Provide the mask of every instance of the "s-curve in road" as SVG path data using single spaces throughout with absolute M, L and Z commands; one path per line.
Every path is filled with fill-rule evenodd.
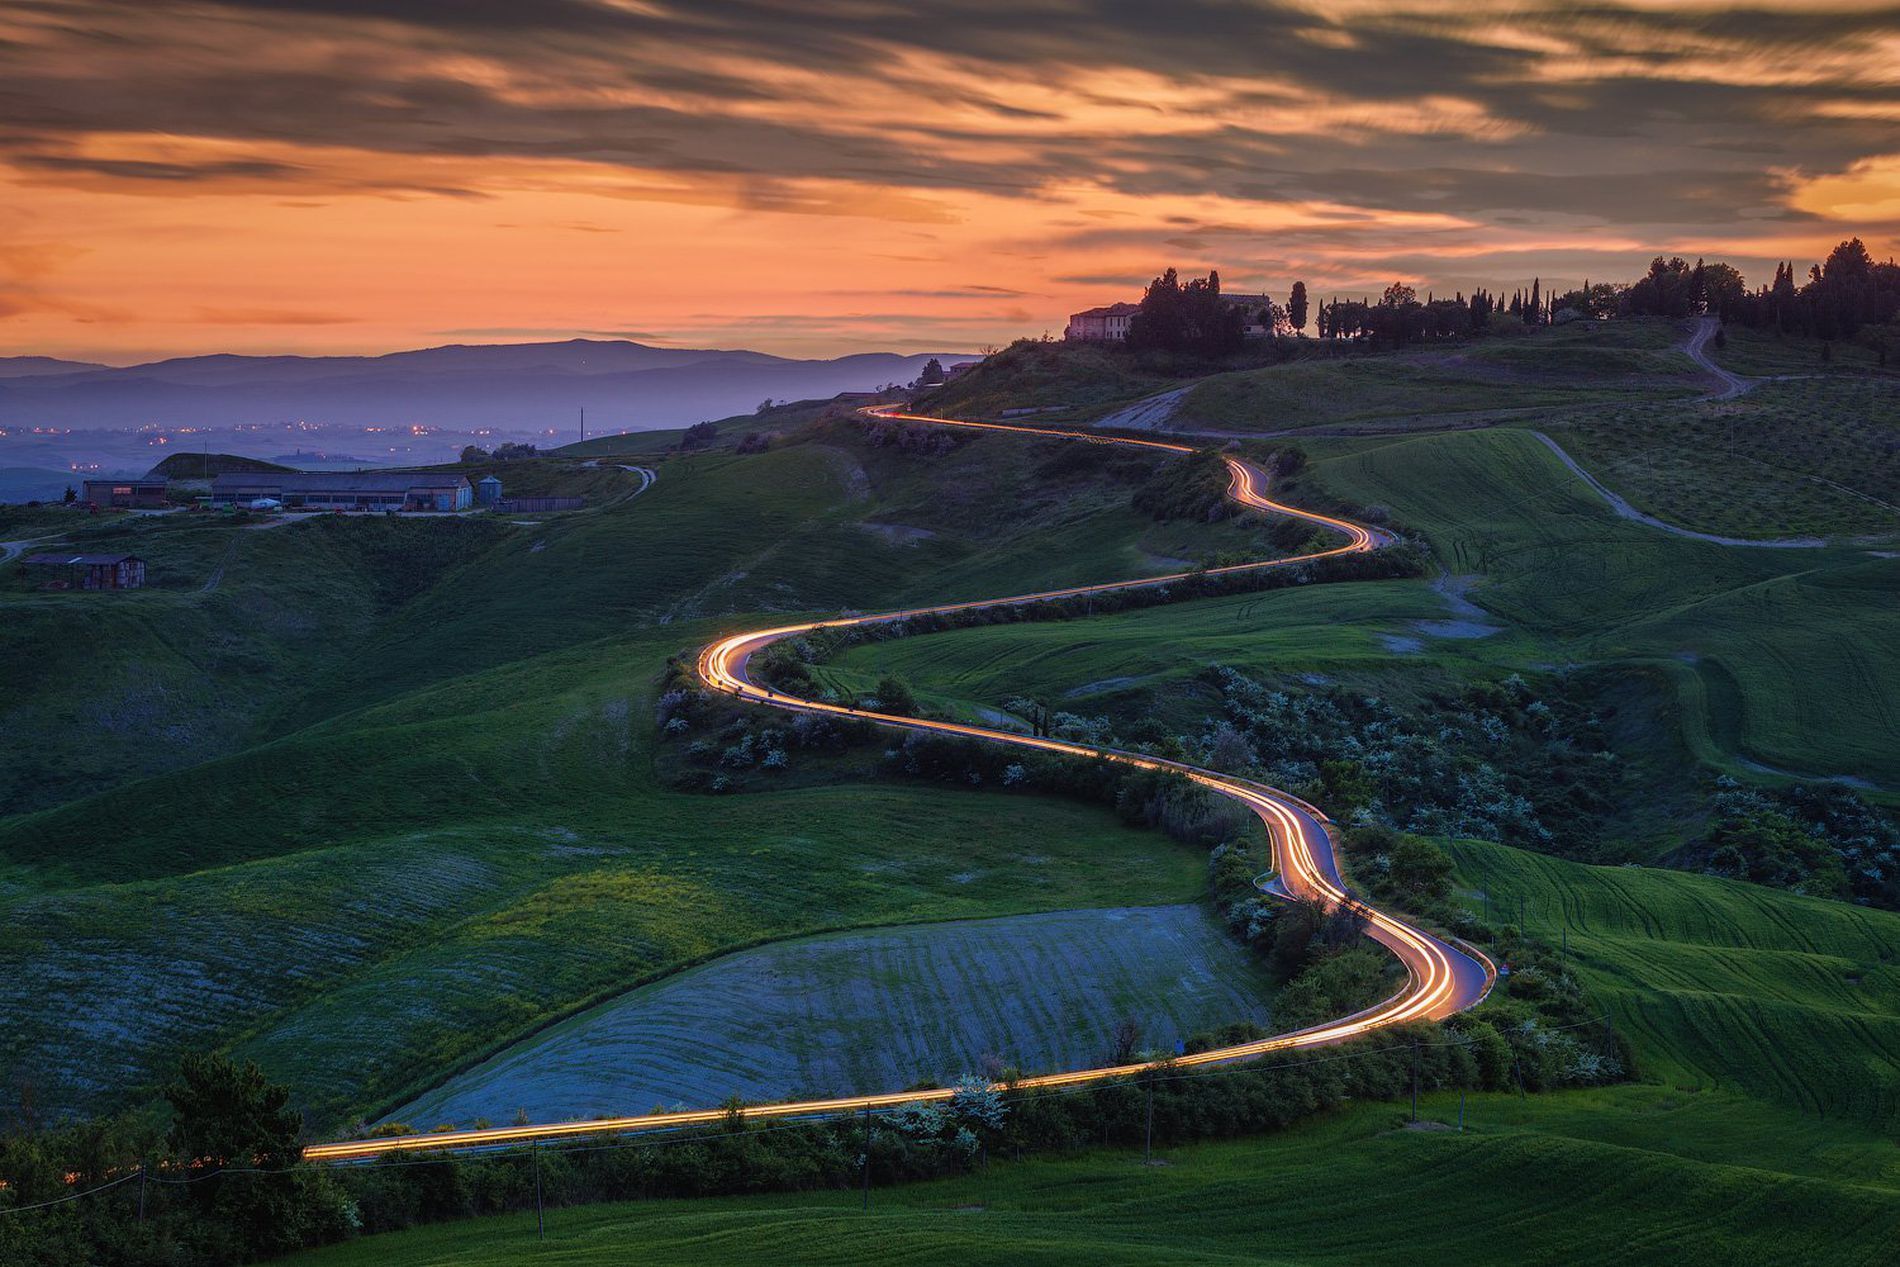
M 892 727 L 941 733 L 1152 770 L 1170 771 L 1239 802 L 1262 820 L 1272 842 L 1280 893 L 1333 908 L 1345 905 L 1365 918 L 1367 935 L 1388 949 L 1406 969 L 1407 981 L 1394 995 L 1363 1011 L 1296 1031 L 1176 1058 L 1175 1066 L 1222 1065 L 1283 1051 L 1328 1045 L 1405 1022 L 1440 1019 L 1480 1003 L 1496 979 L 1496 968 L 1481 952 L 1446 940 L 1352 897 L 1341 880 L 1324 813 L 1294 796 L 1249 780 L 1153 756 L 952 722 L 890 715 L 788 695 L 753 681 L 749 667 L 754 656 L 779 641 L 816 630 L 898 623 L 918 617 L 1033 604 L 1092 594 L 1160 587 L 1196 577 L 1280 568 L 1376 550 L 1392 542 L 1376 529 L 1270 500 L 1265 473 L 1240 458 L 1228 455 L 1229 496 L 1241 505 L 1314 523 L 1338 535 L 1343 543 L 1316 553 L 1183 573 L 876 614 L 806 622 L 732 635 L 703 649 L 696 666 L 704 685 L 750 702 L 790 711 L 834 714 Z M 638 1116 L 356 1140 L 311 1146 L 304 1155 L 312 1161 L 349 1161 L 402 1151 L 494 1147 L 595 1134 L 673 1129 L 720 1122 L 726 1110 L 716 1108 Z M 955 1089 L 942 1088 L 746 1106 L 747 1118 L 821 1116 L 950 1099 Z M 895 423 L 980 429 L 1190 453 L 1189 445 L 1092 433 L 924 417 L 874 406 L 864 413 Z M 1056 1088 L 1130 1076 L 1149 1066 L 1128 1063 L 1018 1079 L 1016 1088 Z

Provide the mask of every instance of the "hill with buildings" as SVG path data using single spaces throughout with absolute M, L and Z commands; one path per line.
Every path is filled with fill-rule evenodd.
M 0 1005 L 22 1039 L 4 1075 L 44 1122 L 98 1116 L 127 1141 L 183 1054 L 214 1049 L 257 1062 L 325 1137 L 410 1109 L 459 1124 L 557 1116 L 609 1058 L 643 1102 L 862 1089 L 852 1079 L 946 1078 L 984 1054 L 1059 1062 L 1204 1038 L 1153 962 L 1174 954 L 1215 1012 L 1259 980 L 1270 1027 L 1322 988 L 1282 963 L 1357 964 L 1223 886 L 1225 856 L 1251 878 L 1259 840 L 1139 789 L 1078 788 L 969 753 L 697 699 L 681 667 L 713 636 L 800 613 L 890 609 L 1171 571 L 1307 548 L 1306 532 L 1220 511 L 1220 466 L 1047 439 L 902 426 L 807 402 L 662 435 L 600 437 L 557 455 L 458 466 L 522 488 L 585 488 L 587 509 L 543 516 L 322 516 L 265 530 L 234 515 L 78 516 L 8 509 L 0 535 L 139 552 L 153 581 L 124 595 L 0 589 L 0 694 L 10 747 L 0 839 Z M 1358 827 L 1344 858 L 1355 885 L 1500 950 L 1514 971 L 1465 1027 L 1420 1032 L 1421 1042 L 1486 1052 L 1491 1082 L 1433 1054 L 1424 1117 L 1455 1124 L 1468 1074 L 1472 1130 L 1398 1130 L 1407 1056 L 1371 1049 L 1216 1100 L 1207 1079 L 1156 1085 L 1159 1198 L 1128 1178 L 1144 1093 L 1014 1101 L 987 1168 L 877 1198 L 875 1259 L 896 1237 L 925 1262 L 975 1253 L 956 1219 L 1038 1219 L 1051 1256 L 1151 1257 L 1156 1199 L 1239 1247 L 1265 1235 L 1318 1262 L 1352 1193 L 1410 1175 L 1405 1248 L 1486 1258 L 1470 1232 L 1474 1174 L 1480 1209 L 1585 1257 L 1638 1243 L 1675 1262 L 1833 1247 L 1848 1262 L 1891 1253 L 1895 921 L 1900 528 L 1889 460 L 1899 382 L 1855 361 L 1716 401 L 1683 322 L 1649 319 L 1546 328 L 1506 340 L 1398 352 L 1299 348 L 1195 371 L 1091 344 L 1018 344 L 920 403 L 997 418 L 1107 418 L 1167 390 L 1146 425 L 1250 454 L 1292 501 L 1354 514 L 1410 541 L 1419 566 L 1371 577 L 834 644 L 816 638 L 777 668 L 837 700 L 907 700 L 915 710 L 1174 754 L 1283 785 Z M 776 1134 L 724 1128 L 720 1138 L 613 1153 L 513 1155 L 423 1169 L 486 1203 L 418 1194 L 398 1169 L 341 1175 L 371 1228 L 528 1206 L 537 1164 L 550 1202 L 857 1180 L 858 1125 L 787 1162 Z M 827 1194 L 642 1207 L 684 1246 L 769 1222 L 795 1257 L 838 1258 L 842 1198 Z M 1195 1141 L 1268 1119 L 1288 1131 L 1242 1151 L 1300 1162 L 1311 1200 L 1235 1201 L 1236 1146 Z M 850 1040 L 833 1017 L 777 1012 L 771 1050 L 695 1048 L 794 977 L 810 997 L 851 997 Z M 519 1217 L 344 1248 L 323 1262 L 488 1253 L 533 1229 Z M 874 1127 L 879 1180 L 963 1166 L 913 1139 L 895 1117 Z M 1633 1192 L 1590 1228 L 1524 1195 L 1525 1184 L 1625 1186 Z M 549 1232 L 580 1263 L 623 1217 L 610 1209 L 550 1213 Z M 1719 351 L 1743 374 L 1800 363 L 1811 343 L 1737 336 Z M 925 1032 L 945 1051 L 822 1060 L 825 1044 Z M 1122 1194 L 1126 1223 L 1063 1215 L 1076 1186 Z M 1357 1262 L 1396 1236 L 1373 1202 Z M 849 971 L 870 959 L 887 991 L 860 998 Z M 1392 1062 L 1386 1081 L 1342 1082 L 1358 1060 Z M 1357 1102 L 1308 1121 L 1294 1105 Z M 1720 1235 L 1684 1234 L 1684 1205 Z

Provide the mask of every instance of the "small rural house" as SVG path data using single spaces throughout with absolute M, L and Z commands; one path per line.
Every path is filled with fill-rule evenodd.
M 88 479 L 83 482 L 83 501 L 100 507 L 131 508 L 161 508 L 167 505 L 166 493 L 167 483 L 163 478 L 141 478 L 123 479 Z
M 76 588 L 88 590 L 115 590 L 141 588 L 145 582 L 145 564 L 137 556 L 126 554 L 85 554 L 62 552 L 46 552 L 26 556 L 21 561 L 22 567 L 41 575 L 48 588 Z

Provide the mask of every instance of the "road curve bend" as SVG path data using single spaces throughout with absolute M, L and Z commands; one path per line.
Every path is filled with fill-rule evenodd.
M 898 716 L 787 695 L 753 681 L 748 668 L 753 657 L 777 642 L 818 630 L 896 623 L 921 616 L 1020 605 L 1084 595 L 1162 586 L 1197 575 L 1182 573 L 875 614 L 796 623 L 725 637 L 702 650 L 696 665 L 704 685 L 746 701 L 790 711 L 830 714 L 897 728 L 930 731 L 1155 770 L 1171 771 L 1238 802 L 1261 819 L 1271 840 L 1279 881 L 1275 891 L 1330 907 L 1345 905 L 1365 918 L 1367 935 L 1389 950 L 1406 969 L 1407 982 L 1386 1000 L 1352 1015 L 1268 1038 L 1173 1058 L 1173 1066 L 1206 1066 L 1242 1061 L 1275 1052 L 1328 1045 L 1402 1023 L 1443 1018 L 1478 1004 L 1498 975 L 1490 960 L 1474 948 L 1446 940 L 1351 896 L 1340 877 L 1324 813 L 1297 797 L 1250 780 L 1154 756 L 951 722 Z M 673 1129 L 721 1122 L 726 1110 L 706 1109 L 628 1117 L 468 1130 L 312 1145 L 303 1151 L 306 1161 L 356 1161 L 392 1152 L 496 1147 L 597 1134 Z M 1208 569 L 1214 575 L 1278 568 L 1340 555 L 1370 552 L 1391 543 L 1389 536 L 1360 524 L 1275 502 L 1266 496 L 1267 476 L 1251 463 L 1227 454 L 1230 498 L 1243 506 L 1311 522 L 1343 537 L 1342 544 L 1317 553 Z M 746 1106 L 747 1118 L 820 1116 L 949 1099 L 955 1091 L 942 1088 Z M 1189 445 L 1092 433 L 917 416 L 888 407 L 871 407 L 862 412 L 887 421 L 1008 432 L 1189 454 Z M 1130 1076 L 1150 1067 L 1136 1062 L 1024 1078 L 1011 1085 L 1022 1088 L 1059 1088 Z

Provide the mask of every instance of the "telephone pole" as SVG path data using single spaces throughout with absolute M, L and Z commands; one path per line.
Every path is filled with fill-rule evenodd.
M 1419 1076 L 1419 1045 L 1418 1040 L 1415 1036 L 1411 1041 L 1412 1053 L 1411 1119 L 1415 1124 L 1418 1120 Z
M 579 407 L 579 436 L 580 442 L 584 443 L 586 438 L 585 425 L 585 410 L 584 405 Z

